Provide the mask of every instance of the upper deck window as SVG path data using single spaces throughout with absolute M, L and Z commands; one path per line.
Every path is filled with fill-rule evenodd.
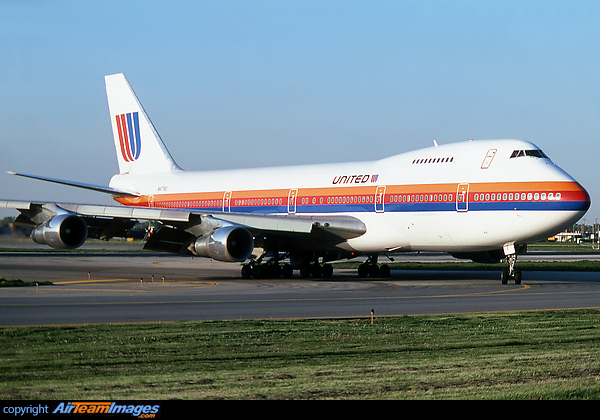
M 509 158 L 513 158 L 525 156 L 529 156 L 539 158 L 544 158 L 548 159 L 548 156 L 542 151 L 538 149 L 534 149 L 530 150 L 514 150 Z

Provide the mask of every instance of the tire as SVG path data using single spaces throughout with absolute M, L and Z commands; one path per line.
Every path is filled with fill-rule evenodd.
M 522 276 L 521 270 L 519 269 L 515 269 L 514 277 L 515 281 L 515 284 L 521 284 Z
M 282 267 L 282 277 L 286 279 L 288 279 L 292 278 L 293 273 L 293 269 L 290 263 L 286 264 Z
M 371 264 L 369 267 L 369 276 L 373 278 L 378 278 L 380 275 L 380 267 L 375 264 Z
M 243 279 L 250 279 L 252 276 L 252 267 L 249 265 L 243 265 L 241 271 L 241 275 Z
M 389 278 L 390 276 L 390 267 L 386 264 L 384 264 L 380 267 L 379 272 L 380 277 L 385 278 Z
M 360 264 L 358 268 L 358 276 L 361 278 L 367 277 L 369 273 L 368 266 L 366 263 L 362 263 L 364 264 Z
M 501 273 L 501 278 L 502 284 L 507 284 L 508 282 L 509 275 L 508 268 L 504 268 Z

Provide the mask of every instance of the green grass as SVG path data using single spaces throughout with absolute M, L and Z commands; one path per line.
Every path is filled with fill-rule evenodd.
M 323 320 L 283 320 L 202 322 L 10 328 L 0 329 L 0 399 L 11 399 L 380 399 L 599 399 L 600 392 L 600 310 L 562 311 L 403 317 L 380 319 Z
M 8 279 L 0 278 L 0 287 L 23 287 L 44 286 L 53 285 L 53 283 L 49 281 L 24 281 L 20 279 Z

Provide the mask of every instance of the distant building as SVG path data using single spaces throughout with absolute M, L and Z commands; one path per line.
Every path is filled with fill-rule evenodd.
M 582 233 L 580 232 L 571 232 L 565 231 L 547 239 L 550 241 L 561 242 L 576 242 L 582 238 Z

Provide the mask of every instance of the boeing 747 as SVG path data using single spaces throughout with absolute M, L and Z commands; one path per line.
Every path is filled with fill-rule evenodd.
M 503 284 L 512 278 L 517 284 L 521 282 L 521 272 L 515 265 L 517 255 L 525 251 L 528 243 L 548 238 L 570 226 L 582 217 L 590 206 L 590 197 L 581 185 L 553 162 L 534 143 L 518 140 L 481 140 L 434 146 L 370 162 L 193 172 L 182 170 L 175 162 L 123 74 L 116 74 L 105 77 L 108 102 L 119 171 L 105 187 L 21 173 L 13 174 L 92 190 L 112 195 L 119 205 L 110 206 L 30 201 L 0 201 L 0 207 L 16 209 L 20 212 L 16 222 L 33 228 L 31 237 L 35 242 L 57 248 L 78 248 L 89 238 L 125 237 L 138 221 L 154 221 L 157 227 L 147 233 L 144 248 L 193 255 L 242 264 L 242 277 L 288 278 L 298 269 L 302 276 L 330 277 L 334 271 L 330 262 L 362 256 L 367 258 L 357 269 L 360 276 L 387 277 L 390 272 L 389 265 L 377 263 L 380 255 L 421 251 L 447 252 L 456 257 L 488 262 L 504 262 L 501 277 Z

